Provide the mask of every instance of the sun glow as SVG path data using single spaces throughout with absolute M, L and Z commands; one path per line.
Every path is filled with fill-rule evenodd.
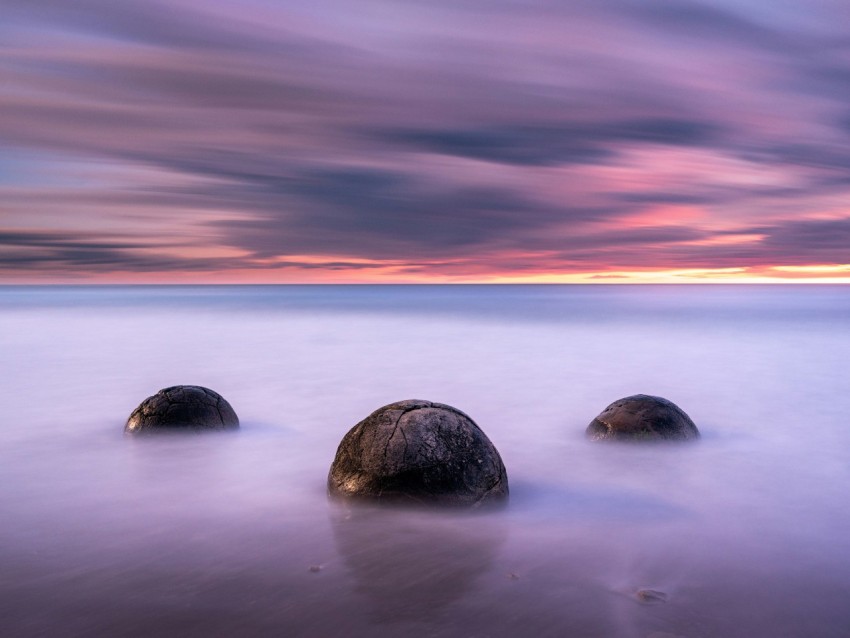
M 850 273 L 850 264 L 834 264 L 830 265 L 817 265 L 795 266 L 774 266 L 773 270 L 782 272 L 797 273 L 821 273 L 825 274 L 834 273 Z
M 815 266 L 759 268 L 718 268 L 627 271 L 629 270 L 576 273 L 553 273 L 522 276 L 506 276 L 493 278 L 488 283 L 539 284 L 757 284 L 850 283 L 850 266 Z

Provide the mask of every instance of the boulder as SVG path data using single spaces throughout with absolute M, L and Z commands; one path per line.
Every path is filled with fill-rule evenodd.
M 699 438 L 699 433 L 694 423 L 685 412 L 669 400 L 659 397 L 639 394 L 623 398 L 610 404 L 587 426 L 586 435 L 593 440 L 690 440 Z
M 342 439 L 328 475 L 329 495 L 372 500 L 476 507 L 505 500 L 508 495 L 508 483 L 505 467 L 497 450 L 478 426 L 464 413 L 448 405 L 420 400 L 406 400 L 384 406 L 353 427 Z
M 181 385 L 162 389 L 156 394 L 145 399 L 131 414 L 125 426 L 125 434 L 141 434 L 162 431 L 189 431 L 238 429 L 239 425 L 238 417 L 228 402 L 219 394 L 207 388 L 188 385 Z

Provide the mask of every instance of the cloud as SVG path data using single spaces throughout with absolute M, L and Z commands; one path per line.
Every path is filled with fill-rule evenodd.
M 635 236 L 632 245 L 613 235 L 602 242 L 604 246 L 617 249 L 609 264 L 621 269 L 638 269 L 647 265 L 646 244 L 653 243 L 651 263 L 656 267 L 676 269 L 689 268 L 725 268 L 736 267 L 755 268 L 774 265 L 839 264 L 850 263 L 850 218 L 833 220 L 788 221 L 767 226 L 745 228 L 735 232 L 717 233 L 703 232 L 699 238 L 696 233 L 690 239 L 685 235 L 653 238 L 651 232 L 646 243 L 639 240 L 640 235 Z M 739 236 L 745 241 L 735 241 Z M 724 237 L 732 240 L 724 243 Z
M 799 22 L 791 9 L 755 2 L 736 7 L 686 1 L 540 3 L 490 2 L 484 21 L 474 3 L 369 3 L 370 12 L 333 0 L 322 3 L 116 3 L 103 0 L 6 0 L 1 26 L 0 170 L 12 167 L 0 185 L 0 214 L 8 228 L 26 229 L 2 236 L 6 273 L 77 267 L 81 272 L 256 269 L 377 271 L 384 264 L 418 273 L 599 270 L 614 267 L 756 265 L 842 259 L 843 225 L 823 219 L 844 217 L 850 193 L 847 108 L 850 41 L 841 33 L 841 11 L 819 3 Z
M 598 146 L 581 134 L 576 135 L 574 130 L 560 129 L 556 127 L 527 127 L 516 126 L 483 130 L 479 129 L 461 130 L 394 130 L 379 132 L 374 135 L 376 139 L 398 144 L 405 147 L 443 154 L 495 162 L 528 166 L 543 166 L 573 163 L 593 163 L 610 157 L 610 152 Z
M 850 217 L 845 219 L 792 221 L 774 227 L 767 235 L 763 245 L 777 261 L 787 262 L 791 261 L 796 264 L 815 263 L 837 264 L 850 262 Z
M 110 270 L 160 271 L 172 268 L 201 267 L 200 263 L 191 264 L 189 260 L 151 255 L 145 255 L 143 251 L 151 246 L 138 242 L 127 242 L 110 235 L 17 230 L 0 230 L 0 271 L 11 268 L 24 268 L 35 270 L 73 268 L 95 271 Z
M 77 233 L 68 234 L 57 232 L 42 232 L 0 230 L 0 244 L 9 247 L 36 247 L 43 248 L 72 247 L 77 250 L 125 249 L 145 247 L 143 244 L 120 241 L 99 240 Z
M 73 233 L 0 230 L 0 271 L 24 268 L 33 272 L 62 270 L 66 274 L 74 276 L 82 272 L 107 273 L 119 271 L 162 273 L 172 270 L 184 272 L 214 272 L 229 268 L 252 270 L 325 270 L 334 271 L 365 270 L 381 268 L 384 264 L 337 260 L 321 260 L 307 261 L 295 259 L 277 260 L 271 263 L 249 257 L 199 257 L 182 254 L 180 249 L 187 246 L 172 246 L 172 252 L 162 252 L 161 246 L 117 241 L 112 236 L 101 234 L 88 235 Z
M 181 49 L 252 51 L 267 49 L 287 50 L 274 40 L 267 31 L 249 30 L 250 22 L 223 19 L 210 12 L 194 7 L 191 2 L 159 2 L 155 0 L 142 3 L 130 3 L 119 6 L 107 0 L 78 0 L 71 4 L 58 0 L 3 0 L 7 21 L 37 27 L 47 26 L 97 37 L 108 37 L 134 43 Z
M 711 123 L 670 118 L 644 118 L 624 121 L 569 122 L 546 125 L 517 125 L 500 127 L 438 130 L 428 129 L 388 130 L 374 133 L 374 138 L 415 149 L 487 161 L 528 166 L 547 166 L 561 164 L 603 163 L 614 155 L 617 143 L 634 142 L 689 146 L 709 143 L 717 139 L 717 128 Z
M 308 251 L 329 254 L 347 254 L 388 259 L 457 256 L 476 250 L 514 244 L 527 234 L 587 217 L 587 210 L 552 207 L 504 187 L 473 187 L 455 188 L 421 179 L 408 172 L 389 170 L 317 169 L 281 180 L 261 179 L 261 190 L 255 190 L 254 219 L 224 222 L 216 225 L 227 228 L 228 243 L 264 256 Z M 238 183 L 231 188 L 244 188 Z
M 747 47 L 757 46 L 768 49 L 787 52 L 794 39 L 743 15 L 714 5 L 701 3 L 690 0 L 651 0 L 634 4 L 630 7 L 633 14 L 661 31 L 668 37 L 688 39 L 699 38 L 719 44 Z
M 717 195 L 713 195 L 667 191 L 643 191 L 641 192 L 625 192 L 612 194 L 613 197 L 625 203 L 632 204 L 676 204 L 705 205 L 718 202 L 719 198 Z

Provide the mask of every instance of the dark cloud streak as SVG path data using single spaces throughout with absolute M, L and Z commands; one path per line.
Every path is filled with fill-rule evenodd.
M 497 127 L 487 129 L 411 130 L 395 130 L 377 131 L 372 135 L 375 139 L 438 153 L 487 161 L 528 166 L 548 166 L 562 164 L 584 164 L 603 163 L 614 155 L 617 143 L 634 142 L 688 146 L 708 145 L 719 138 L 718 128 L 711 123 L 670 118 L 645 118 L 626 121 L 566 122 L 538 126 L 520 125 Z

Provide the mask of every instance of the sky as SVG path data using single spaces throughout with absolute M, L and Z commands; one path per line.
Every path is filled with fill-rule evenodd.
M 0 0 L 0 283 L 597 282 L 850 282 L 850 3 L 845 0 L 599 0 L 543 1 L 393 0 L 228 1 Z

